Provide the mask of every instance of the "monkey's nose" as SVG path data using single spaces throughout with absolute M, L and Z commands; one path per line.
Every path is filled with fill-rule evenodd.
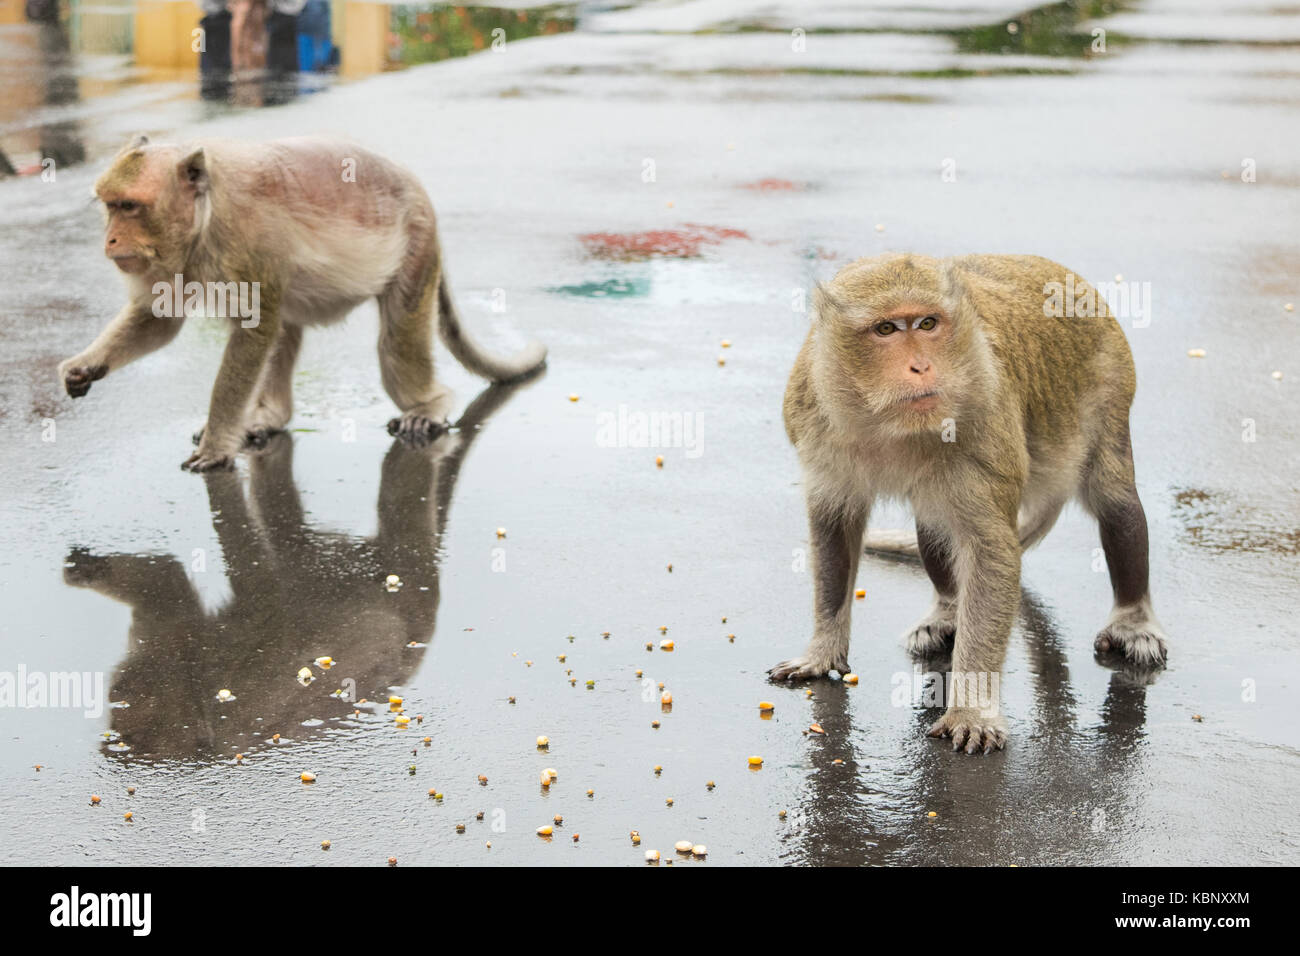
M 914 374 L 923 375 L 929 372 L 931 368 L 931 362 L 926 359 L 914 359 L 910 365 L 910 369 Z

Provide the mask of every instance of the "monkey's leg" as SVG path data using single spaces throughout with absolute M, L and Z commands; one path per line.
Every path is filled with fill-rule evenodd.
M 187 470 L 197 472 L 232 468 L 235 457 L 244 444 L 246 415 L 254 392 L 278 334 L 280 322 L 277 313 L 264 307 L 256 324 L 250 327 L 234 323 L 212 393 L 208 418 L 197 449 L 181 466 Z
M 1097 517 L 1115 602 L 1107 624 L 1096 637 L 1094 646 L 1098 652 L 1119 651 L 1136 664 L 1153 667 L 1164 665 L 1167 657 L 1167 638 L 1154 614 L 1149 593 L 1148 527 L 1133 477 L 1131 443 L 1126 429 L 1116 448 L 1102 450 L 1094 459 L 1084 478 L 1082 497 L 1087 508 Z
M 772 679 L 799 679 L 825 676 L 831 669 L 848 673 L 847 651 L 849 646 L 852 594 L 867 517 L 866 509 L 847 505 L 837 507 L 828 503 L 820 506 L 810 500 L 809 506 L 815 592 L 814 613 L 814 634 L 804 655 L 782 662 L 768 672 Z
M 379 298 L 381 322 L 379 348 L 381 376 L 385 389 L 403 414 L 388 423 L 389 433 L 418 445 L 428 444 L 447 428 L 452 399 L 451 391 L 435 382 L 433 362 L 434 305 L 438 276 L 436 267 L 425 268 L 418 286 L 406 282 L 405 270 Z
M 84 396 L 90 389 L 92 383 L 104 377 L 108 372 L 122 367 L 132 361 L 161 347 L 171 341 L 179 331 L 184 320 L 155 316 L 146 304 L 128 303 L 92 343 L 82 353 L 61 363 L 58 370 L 60 378 L 68 394 L 74 398 Z
M 964 749 L 969 754 L 1003 748 L 1006 738 L 1006 724 L 1000 708 L 1000 680 L 1006 648 L 1019 604 L 1020 548 L 1013 506 L 1003 514 L 990 514 L 987 519 L 963 524 L 953 529 L 955 567 L 958 581 L 957 621 L 946 713 L 928 731 L 929 736 L 952 738 L 954 750 Z M 996 501 L 1007 496 L 992 490 L 983 500 Z
M 283 323 L 263 372 L 258 388 L 258 398 L 246 421 L 247 441 L 259 447 L 264 446 L 270 434 L 284 429 L 292 416 L 293 405 L 292 392 L 292 376 L 302 339 L 302 326 Z
M 916 657 L 930 657 L 947 650 L 952 644 L 956 630 L 957 604 L 957 583 L 946 538 L 940 533 L 917 522 L 916 529 L 919 555 L 935 589 L 934 601 L 928 614 L 906 634 L 906 647 Z

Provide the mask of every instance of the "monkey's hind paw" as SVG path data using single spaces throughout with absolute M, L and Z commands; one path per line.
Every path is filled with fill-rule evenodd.
M 428 445 L 450 429 L 450 423 L 445 419 L 439 421 L 419 414 L 407 414 L 389 421 L 387 428 L 389 434 L 416 446 Z
M 220 470 L 230 470 L 234 468 L 234 460 L 233 456 L 211 454 L 198 450 L 182 463 L 182 469 L 195 473 L 199 473 Z
M 266 426 L 255 426 L 246 431 L 244 437 L 244 447 L 252 449 L 264 449 L 273 436 L 283 431 L 283 429 Z M 206 425 L 192 434 L 192 442 L 195 446 L 199 446 L 206 430 Z
M 1144 614 L 1137 616 L 1117 612 L 1109 623 L 1095 638 L 1094 647 L 1098 654 L 1122 653 L 1130 662 L 1144 667 L 1157 668 L 1165 666 L 1167 659 L 1167 644 L 1165 636 L 1154 619 Z
M 955 640 L 956 626 L 955 617 L 949 612 L 939 609 L 935 609 L 908 632 L 905 639 L 907 649 L 914 657 L 927 658 L 943 654 L 951 650 Z
M 787 681 L 812 679 L 825 677 L 832 669 L 842 674 L 851 672 L 847 659 L 832 660 L 812 659 L 805 657 L 798 657 L 780 663 L 768 671 L 769 677 L 772 681 Z
M 927 736 L 936 738 L 951 737 L 954 752 L 964 750 L 966 754 L 972 755 L 981 753 L 987 755 L 994 749 L 1003 750 L 1008 736 L 1004 719 L 1000 715 L 987 716 L 978 708 L 951 708 L 927 730 Z

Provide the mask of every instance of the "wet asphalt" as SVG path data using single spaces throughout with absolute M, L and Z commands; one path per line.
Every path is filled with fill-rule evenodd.
M 76 107 L 87 163 L 0 184 L 0 674 L 85 673 L 103 679 L 103 712 L 52 706 L 0 708 L 0 847 L 7 862 L 70 863 L 635 865 L 682 839 L 709 846 L 708 859 L 677 864 L 1300 864 L 1296 593 L 1300 578 L 1300 429 L 1295 400 L 1300 290 L 1300 15 L 1245 4 L 1148 2 L 1093 20 L 1039 13 L 1008 35 L 1014 4 L 821 8 L 704 2 L 583 13 L 575 32 L 340 85 L 274 109 L 213 111 L 184 84 L 126 89 Z M 900 636 L 928 608 L 930 585 L 914 563 L 869 557 L 860 566 L 850 661 L 861 682 L 772 687 L 765 669 L 802 649 L 811 628 L 811 586 L 799 470 L 780 423 L 781 392 L 807 323 L 800 294 L 853 258 L 883 251 L 1040 253 L 1091 279 L 1150 283 L 1150 315 L 1125 322 L 1140 380 L 1132 421 L 1138 480 L 1151 528 L 1153 600 L 1171 639 L 1167 671 L 1137 676 L 1094 659 L 1092 640 L 1111 602 L 1093 522 L 1075 507 L 1024 561 L 1022 606 L 1001 686 L 1012 738 L 1005 752 L 971 759 L 923 736 L 939 712 L 913 700 L 914 669 Z M 459 429 L 424 452 L 393 443 L 375 355 L 376 310 L 366 304 L 343 327 L 309 332 L 296 377 L 293 429 L 225 475 L 181 472 L 223 347 L 217 325 L 191 322 L 173 345 L 99 382 L 77 403 L 61 394 L 54 368 L 92 339 L 121 303 L 88 187 L 118 141 L 137 128 L 162 138 L 344 134 L 411 167 L 434 198 L 453 291 L 474 334 L 501 351 L 536 336 L 551 348 L 546 373 L 519 386 L 486 388 L 440 351 L 439 375 L 457 390 Z M 636 420 L 678 415 L 684 433 L 665 448 L 637 440 Z M 1084 56 L 1096 28 L 1108 30 L 1108 52 Z M 413 719 L 399 728 L 389 696 Z

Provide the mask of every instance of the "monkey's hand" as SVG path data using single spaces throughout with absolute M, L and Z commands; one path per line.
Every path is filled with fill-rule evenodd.
M 835 658 L 814 653 L 810 651 L 808 655 L 794 658 L 780 663 L 768 671 L 771 680 L 801 680 L 825 677 L 832 669 L 842 674 L 849 673 L 850 669 L 846 656 Z
M 966 754 L 989 753 L 994 749 L 1003 749 L 1007 738 L 1006 720 L 999 714 L 989 715 L 979 707 L 952 707 L 927 731 L 929 737 L 951 737 L 954 751 L 965 749 Z
M 105 364 L 88 365 L 79 357 L 66 360 L 60 364 L 58 371 L 60 379 L 68 395 L 73 398 L 79 398 L 88 393 L 93 382 L 103 378 L 107 374 L 108 368 Z

